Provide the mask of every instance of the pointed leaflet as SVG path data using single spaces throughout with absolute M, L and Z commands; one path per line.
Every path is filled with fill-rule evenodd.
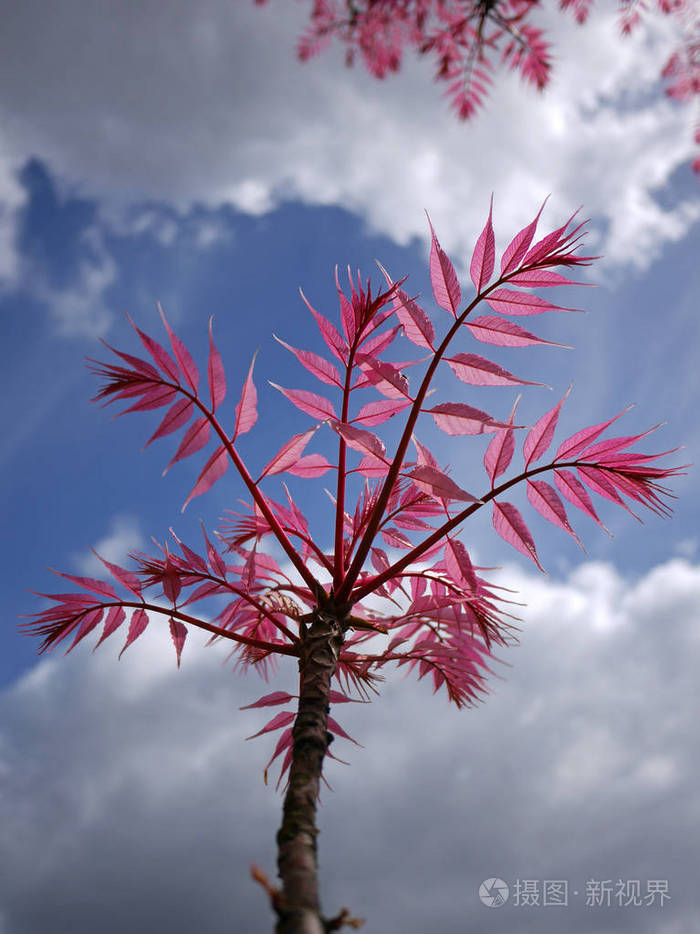
M 171 637 L 176 651 L 177 663 L 177 667 L 180 667 L 182 649 L 184 645 L 187 635 L 187 627 L 180 621 L 170 618 L 169 624 Z
M 309 351 L 299 350 L 286 343 L 275 335 L 273 335 L 276 341 L 295 355 L 298 360 L 304 367 L 321 381 L 327 384 L 342 388 L 342 383 L 340 375 L 335 365 L 316 354 Z
M 425 465 L 416 467 L 410 471 L 407 475 L 419 489 L 439 500 L 454 500 L 466 502 L 479 502 L 476 498 L 461 488 L 450 478 L 437 468 Z
M 69 654 L 76 645 L 98 625 L 102 618 L 103 614 L 103 607 L 98 607 L 89 611 L 83 616 L 73 642 L 65 654 Z
M 158 438 L 163 437 L 179 429 L 189 421 L 192 415 L 193 409 L 193 402 L 188 398 L 180 398 L 170 407 L 156 430 L 146 443 L 144 449 L 149 446 L 152 442 Z
M 343 292 L 339 284 L 338 275 L 338 268 L 336 264 L 335 271 L 335 281 L 339 299 L 341 314 L 341 320 L 346 338 L 348 344 L 352 344 L 355 336 L 357 323 L 354 308 L 355 302 L 351 303 Z M 349 266 L 348 267 L 348 277 L 353 298 L 356 297 Z
M 577 282 L 551 270 L 545 269 L 530 269 L 516 274 L 508 280 L 510 284 L 517 285 L 523 285 L 531 287 L 548 287 L 560 285 L 582 285 L 586 283 Z
M 544 385 L 544 384 L 523 380 L 515 376 L 497 364 L 478 355 L 465 353 L 460 353 L 451 358 L 445 358 L 448 364 L 457 378 L 464 382 L 472 385 L 491 386 L 534 385 Z
M 163 347 L 137 327 L 128 315 L 126 316 L 130 324 L 138 334 L 142 342 L 152 357 L 158 368 L 161 371 L 174 382 L 179 384 L 179 373 L 177 365 Z
M 628 406 L 610 419 L 602 423 L 581 430 L 562 442 L 556 453 L 556 460 L 560 460 L 566 457 L 573 457 L 589 445 L 608 427 L 615 421 L 632 408 L 632 406 Z
M 481 292 L 490 280 L 493 271 L 495 259 L 495 241 L 492 220 L 493 197 L 492 196 L 487 222 L 478 239 L 472 257 L 470 267 L 470 275 L 477 292 Z
M 498 432 L 490 442 L 484 456 L 484 466 L 493 488 L 496 479 L 503 474 L 510 464 L 515 448 L 515 441 L 513 431 L 506 429 Z M 519 395 L 515 402 L 507 423 L 512 425 L 516 410 L 521 397 Z
M 322 476 L 330 470 L 334 469 L 332 464 L 322 455 L 318 454 L 309 454 L 303 456 L 296 461 L 293 465 L 286 468 L 286 472 L 301 478 L 314 478 Z
M 163 406 L 177 397 L 177 389 L 167 385 L 160 385 L 143 392 L 139 389 L 128 393 L 129 396 L 137 395 L 141 394 L 141 398 L 131 406 L 119 414 L 124 415 L 131 412 L 140 411 L 149 411 Z M 126 397 L 123 392 L 118 395 Z
M 426 312 L 411 298 L 404 291 L 399 289 L 395 294 L 393 307 L 397 317 L 403 327 L 405 336 L 416 345 L 432 350 L 434 349 L 434 327 Z M 382 264 L 378 262 L 378 266 L 384 275 L 389 287 L 395 284 Z
M 222 445 L 214 451 L 202 470 L 192 491 L 189 495 L 182 508 L 183 512 L 190 501 L 197 496 L 207 492 L 213 485 L 227 470 L 229 463 L 226 448 Z
M 109 571 L 116 580 L 132 593 L 141 598 L 141 586 L 138 578 L 136 574 L 106 560 L 93 549 L 91 549 L 96 556 Z
M 524 442 L 523 449 L 526 467 L 541 457 L 549 447 L 553 438 L 561 408 L 571 390 L 571 384 L 558 404 L 539 419 L 529 432 Z
M 504 289 L 497 289 L 488 295 L 486 301 L 494 311 L 500 314 L 515 316 L 535 315 L 550 311 L 571 311 L 575 310 L 553 304 L 537 295 L 525 292 L 520 292 Z
M 591 517 L 597 524 L 607 532 L 608 531 L 599 519 L 587 490 L 573 473 L 567 470 L 556 469 L 554 473 L 554 478 L 556 485 L 561 493 L 568 501 Z
M 322 419 L 335 418 L 335 410 L 333 404 L 326 398 L 318 394 L 303 390 L 292 390 L 286 389 L 269 380 L 271 386 L 275 388 L 288 398 L 297 408 L 313 417 Z
M 493 526 L 497 533 L 510 545 L 532 560 L 540 570 L 544 571 L 538 559 L 533 538 L 520 513 L 515 506 L 507 502 L 498 502 L 494 500 L 493 505 Z
M 504 252 L 501 262 L 501 274 L 505 275 L 517 267 L 529 248 L 535 233 L 540 216 L 546 202 L 546 199 L 534 220 L 520 231 L 513 239 Z
M 205 526 L 200 519 L 200 525 L 205 544 L 209 566 L 213 574 L 225 579 L 227 570 L 225 562 L 221 554 L 213 545 L 208 536 Z
M 608 456 L 633 445 L 659 428 L 664 423 L 660 423 L 655 426 L 640 434 L 633 436 L 620 437 L 604 440 L 585 448 L 581 453 L 581 458 L 587 460 L 593 459 L 597 461 L 604 460 L 607 462 Z M 631 452 L 625 452 L 632 457 L 636 456 Z M 664 456 L 660 454 L 655 456 Z
M 282 691 L 276 691 L 258 699 L 257 701 L 251 704 L 239 707 L 240 710 L 245 710 L 280 705 L 294 699 L 294 696 Z
M 246 738 L 247 740 L 252 739 L 264 734 L 281 728 L 286 726 L 294 720 L 296 716 L 294 712 L 285 711 L 278 714 L 271 720 L 260 730 L 256 733 Z
M 112 586 L 108 583 L 94 578 L 88 577 L 76 576 L 50 569 L 56 575 L 71 581 L 81 587 L 93 593 L 112 598 L 117 599 L 117 595 Z
M 257 392 L 252 378 L 255 359 L 257 355 L 257 350 L 252 359 L 247 377 L 243 387 L 240 401 L 237 405 L 235 410 L 236 418 L 235 427 L 232 440 L 235 440 L 238 436 L 247 432 L 254 426 L 258 418 L 257 407 Z
M 205 416 L 196 420 L 189 428 L 183 437 L 179 446 L 174 456 L 163 471 L 164 476 L 173 464 L 195 453 L 207 444 L 210 436 L 210 422 Z
M 122 606 L 116 606 L 110 608 L 106 619 L 103 631 L 100 638 L 94 647 L 93 651 L 107 638 L 115 631 L 119 628 L 126 618 L 126 614 Z
M 467 551 L 462 542 L 448 537 L 444 550 L 444 560 L 447 571 L 453 581 L 462 583 L 475 593 L 478 589 L 477 579 Z
M 359 423 L 367 427 L 372 427 L 383 423 L 394 416 L 407 407 L 411 405 L 411 399 L 401 398 L 399 399 L 384 399 L 368 403 L 362 406 L 357 415 L 351 420 L 353 424 Z
M 565 508 L 555 490 L 545 481 L 527 479 L 527 497 L 529 502 L 542 516 L 553 524 L 569 533 L 584 551 L 583 545 L 569 523 Z
M 449 435 L 470 435 L 490 433 L 500 428 L 506 428 L 505 423 L 496 421 L 487 413 L 462 403 L 442 403 L 430 409 L 422 410 L 431 415 L 437 426 Z
M 409 385 L 407 379 L 395 365 L 366 354 L 358 354 L 358 362 L 362 370 L 368 378 L 370 383 L 376 387 L 379 392 L 390 398 L 407 398 Z
M 181 340 L 177 337 L 171 329 L 162 308 L 158 303 L 158 309 L 160 313 L 163 323 L 170 338 L 173 352 L 183 375 L 192 392 L 196 395 L 198 390 L 199 376 L 197 368 L 188 350 Z
M 514 347 L 520 347 L 541 344 L 563 347 L 571 350 L 568 346 L 540 338 L 512 322 L 494 316 L 484 315 L 465 323 L 475 338 L 482 342 L 499 346 Z
M 261 478 L 267 475 L 274 475 L 288 470 L 296 464 L 301 457 L 303 451 L 310 440 L 317 430 L 318 425 L 306 432 L 294 435 L 290 440 L 285 443 L 275 457 L 266 465 L 261 474 Z
M 149 620 L 145 611 L 141 609 L 136 609 L 132 615 L 125 644 L 119 655 L 119 659 L 126 649 L 141 635 L 148 625 Z
M 219 352 L 214 343 L 212 325 L 213 318 L 209 318 L 209 349 L 208 364 L 207 368 L 212 412 L 223 402 L 226 394 L 226 385 L 225 372 Z
M 461 291 L 454 268 L 450 260 L 439 244 L 429 217 L 428 218 L 431 234 L 430 273 L 431 283 L 435 299 L 438 305 L 452 314 L 456 318 L 457 310 L 461 300 Z
M 357 428 L 351 425 L 338 422 L 332 422 L 331 426 L 346 442 L 350 447 L 364 454 L 368 454 L 386 463 L 386 449 L 384 443 L 374 434 L 366 430 Z
M 337 359 L 344 365 L 346 361 L 347 351 L 347 345 L 334 326 L 311 306 L 300 288 L 300 295 L 314 317 L 318 326 L 322 336 L 328 347 Z

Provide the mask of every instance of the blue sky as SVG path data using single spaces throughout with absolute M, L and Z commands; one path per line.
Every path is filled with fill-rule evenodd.
M 211 314 L 233 398 L 255 351 L 261 420 L 245 441 L 245 458 L 260 466 L 307 420 L 266 383 L 313 388 L 272 333 L 296 346 L 321 349 L 298 286 L 316 307 L 336 314 L 334 265 L 358 267 L 377 282 L 375 257 L 421 295 L 439 323 L 427 276 L 426 208 L 467 289 L 469 254 L 494 192 L 497 241 L 501 248 L 551 194 L 542 225 L 552 229 L 582 203 L 593 252 L 605 254 L 586 277 L 598 287 L 562 290 L 560 300 L 588 314 L 551 316 L 532 330 L 576 349 L 503 350 L 492 357 L 519 375 L 554 387 L 527 391 L 518 414 L 530 424 L 575 382 L 561 420 L 561 437 L 636 402 L 623 427 L 630 435 L 665 420 L 647 450 L 686 446 L 681 460 L 698 463 L 698 180 L 691 175 L 689 116 L 664 100 L 654 79 L 665 58 L 666 26 L 621 45 L 611 16 L 600 13 L 584 30 L 551 20 L 560 55 L 550 94 L 537 96 L 504 78 L 478 123 L 456 124 L 423 65 L 409 62 L 397 78 L 379 85 L 332 53 L 302 68 L 291 53 L 304 13 L 301 4 L 151 3 L 132 8 L 68 2 L 59 14 L 27 3 L 11 15 L 0 42 L 0 254 L 3 567 L 0 692 L 0 934 L 129 930 L 256 929 L 270 921 L 260 893 L 247 879 L 251 860 L 272 871 L 280 798 L 261 782 L 271 743 L 242 741 L 265 721 L 238 708 L 266 691 L 257 680 L 232 676 L 223 651 L 203 648 L 191 635 L 178 673 L 167 633 L 155 626 L 117 663 L 117 645 L 37 660 L 33 643 L 17 634 L 16 619 L 41 605 L 28 591 L 57 589 L 47 565 L 73 573 L 96 573 L 91 545 L 113 561 L 166 535 L 171 524 L 184 539 L 197 539 L 200 518 L 211 528 L 241 493 L 232 473 L 179 514 L 199 466 L 196 458 L 160 476 L 175 447 L 170 439 L 140 450 L 156 424 L 148 415 L 118 418 L 88 401 L 97 387 L 83 360 L 106 357 L 98 338 L 137 351 L 125 314 L 158 337 L 157 301 L 200 362 Z M 612 540 L 583 516 L 570 516 L 588 551 L 527 512 L 548 577 L 543 577 L 495 536 L 484 516 L 463 537 L 479 564 L 503 566 L 502 582 L 518 590 L 524 603 L 522 645 L 508 652 L 488 702 L 472 711 L 454 712 L 424 685 L 392 677 L 373 706 L 353 709 L 342 722 L 365 748 L 341 751 L 352 767 L 333 766 L 321 813 L 323 898 L 329 910 L 346 903 L 374 928 L 420 931 L 435 917 L 445 930 L 625 931 L 685 934 L 700 911 L 693 876 L 698 847 L 697 744 L 693 731 L 698 653 L 698 480 L 695 469 L 674 484 L 676 516 L 666 522 L 600 507 Z M 668 879 L 671 898 L 663 907 L 592 907 L 572 895 L 569 908 L 483 908 L 476 895 L 480 881 L 566 879 L 583 890 L 588 879 Z M 440 439 L 425 430 L 465 487 L 478 494 L 484 444 L 478 439 Z M 312 516 L 321 539 L 329 511 L 322 484 L 292 479 L 294 494 Z M 515 394 L 491 389 L 468 400 L 505 418 Z M 279 686 L 292 686 L 292 671 L 281 670 Z

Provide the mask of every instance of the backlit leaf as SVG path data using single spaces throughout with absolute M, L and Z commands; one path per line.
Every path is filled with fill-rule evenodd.
M 210 394 L 211 406 L 212 412 L 223 402 L 226 394 L 226 383 L 224 367 L 219 352 L 214 343 L 212 324 L 213 319 L 209 318 L 209 336 L 208 379 Z
M 553 438 L 561 408 L 571 390 L 570 386 L 558 404 L 540 418 L 528 433 L 524 442 L 523 451 L 526 467 L 540 458 L 550 446 Z
M 201 495 L 209 490 L 213 485 L 226 471 L 229 465 L 227 449 L 222 445 L 214 451 L 202 470 L 192 491 L 189 495 L 182 508 L 183 512 L 190 501 L 197 496 Z
M 497 533 L 508 543 L 517 550 L 532 560 L 540 570 L 544 571 L 539 561 L 532 536 L 520 513 L 515 506 L 508 502 L 501 502 L 493 501 L 493 526 Z
M 413 468 L 407 475 L 415 484 L 418 488 L 439 500 L 454 500 L 466 502 L 479 502 L 476 498 L 458 486 L 451 478 L 435 467 L 425 465 Z
M 335 418 L 335 410 L 333 404 L 326 398 L 318 394 L 303 390 L 295 390 L 285 389 L 270 380 L 270 385 L 277 389 L 299 409 L 315 418 L 320 418 L 324 420 L 331 418 Z
M 257 407 L 257 392 L 253 380 L 253 370 L 257 354 L 257 350 L 252 359 L 247 377 L 243 387 L 240 401 L 237 405 L 235 411 L 235 426 L 233 436 L 234 441 L 238 436 L 247 432 L 254 426 L 258 418 Z
M 176 462 L 194 454 L 207 444 L 210 436 L 210 422 L 205 416 L 196 420 L 188 429 L 183 437 L 179 446 L 175 454 L 163 472 L 164 475 L 170 468 Z
M 583 429 L 563 441 L 557 450 L 556 455 L 556 460 L 573 457 L 594 441 L 607 428 L 615 421 L 630 410 L 633 406 L 627 406 L 626 408 L 605 422 Z
M 398 398 L 396 399 L 383 399 L 363 405 L 356 416 L 352 420 L 353 425 L 357 423 L 367 427 L 372 427 L 383 423 L 411 405 L 411 400 L 404 398 Z
M 446 361 L 457 378 L 464 382 L 472 385 L 491 386 L 536 385 L 544 385 L 544 384 L 523 380 L 518 378 L 497 364 L 478 355 L 465 353 L 460 353 L 451 358 L 447 358 Z
M 179 429 L 190 420 L 193 410 L 193 402 L 188 398 L 180 398 L 169 408 L 160 424 L 148 441 L 144 447 L 145 448 L 158 438 L 163 437 Z
M 470 275 L 477 292 L 481 292 L 491 279 L 495 260 L 495 242 L 492 218 L 493 199 L 492 197 L 487 221 L 476 243 L 470 265 Z
M 428 217 L 431 233 L 430 274 L 431 283 L 435 299 L 438 305 L 449 312 L 455 317 L 461 300 L 461 289 L 453 265 L 445 252 L 440 246 L 429 218 Z
M 567 345 L 560 344 L 540 338 L 514 323 L 495 316 L 483 315 L 465 323 L 475 338 L 482 342 L 499 346 L 514 347 L 522 347 L 539 344 L 567 347 Z
M 149 619 L 145 611 L 141 609 L 136 609 L 132 615 L 125 644 L 118 656 L 120 659 L 124 652 L 144 631 L 148 625 Z
M 197 368 L 191 355 L 184 344 L 171 329 L 162 308 L 159 303 L 158 307 L 163 323 L 170 338 L 173 352 L 186 382 L 194 394 L 197 394 L 199 380 L 199 376 Z
M 545 481 L 527 479 L 527 498 L 531 505 L 546 519 L 553 524 L 569 533 L 584 551 L 581 542 L 569 523 L 565 508 L 555 490 Z
M 485 299 L 493 310 L 500 314 L 515 316 L 535 315 L 550 311 L 567 311 L 572 310 L 553 304 L 534 294 L 504 289 L 496 289 Z
M 515 447 L 515 438 L 512 430 L 501 430 L 494 437 L 489 444 L 484 456 L 484 466 L 493 488 L 496 479 L 503 474 L 510 464 L 512 459 Z M 513 423 L 520 396 L 516 400 L 508 420 L 509 425 Z
M 505 424 L 495 420 L 486 412 L 461 403 L 443 403 L 425 411 L 431 415 L 439 428 L 449 435 L 470 435 L 490 433 L 500 428 L 504 428 Z
M 169 625 L 171 637 L 176 651 L 177 667 L 180 668 L 181 656 L 182 651 L 187 635 L 187 628 L 184 623 L 176 619 L 170 618 Z

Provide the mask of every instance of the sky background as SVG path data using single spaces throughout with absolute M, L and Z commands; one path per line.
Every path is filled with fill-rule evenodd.
M 302 67 L 294 58 L 294 45 L 309 4 L 270 0 L 262 10 L 243 0 L 26 3 L 5 9 L 0 40 L 0 513 L 3 518 L 0 603 L 0 934 L 64 934 L 268 930 L 273 916 L 247 869 L 255 861 L 273 875 L 281 796 L 261 778 L 273 741 L 243 741 L 266 722 L 265 712 L 237 710 L 273 688 L 293 689 L 293 667 L 282 668 L 273 687 L 232 674 L 224 647 L 206 647 L 191 631 L 178 672 L 166 627 L 156 621 L 119 662 L 117 641 L 36 660 L 36 645 L 16 632 L 17 616 L 42 608 L 34 592 L 58 589 L 47 568 L 97 574 L 91 545 L 112 561 L 165 537 L 171 524 L 184 540 L 197 540 L 200 518 L 211 528 L 242 493 L 232 473 L 179 514 L 201 464 L 197 457 L 160 476 L 175 447 L 168 439 L 139 451 L 157 423 L 148 415 L 118 419 L 88 401 L 97 387 L 83 359 L 105 354 L 97 338 L 138 353 L 125 314 L 158 337 L 157 301 L 200 362 L 210 315 L 227 371 L 231 408 L 255 349 L 261 420 L 242 445 L 248 462 L 261 465 L 307 420 L 266 383 L 313 388 L 272 334 L 300 347 L 321 350 L 297 288 L 332 317 L 338 307 L 332 269 L 349 263 L 377 280 L 375 258 L 425 298 L 425 307 L 443 324 L 430 296 L 426 210 L 468 289 L 467 263 L 493 193 L 497 247 L 503 248 L 550 195 L 541 229 L 553 229 L 582 204 L 592 252 L 604 254 L 585 277 L 598 288 L 561 290 L 561 301 L 589 312 L 534 322 L 533 331 L 576 349 L 502 350 L 491 356 L 520 375 L 552 386 L 527 390 L 518 413 L 529 425 L 575 383 L 560 421 L 560 438 L 636 403 L 619 428 L 629 435 L 666 421 L 645 449 L 664 450 L 683 443 L 682 462 L 699 462 L 698 179 L 691 173 L 691 115 L 666 101 L 656 79 L 673 41 L 666 21 L 621 42 L 613 13 L 602 5 L 584 28 L 542 11 L 555 51 L 554 79 L 544 95 L 523 88 L 515 75 L 502 76 L 477 122 L 458 124 L 432 81 L 431 64 L 407 58 L 400 75 L 378 84 L 359 68 L 347 71 L 337 49 Z M 506 651 L 485 704 L 459 712 L 423 683 L 391 674 L 377 701 L 343 709 L 341 723 L 364 747 L 337 744 L 349 767 L 330 762 L 320 813 L 322 899 L 329 915 L 346 905 L 374 931 L 533 932 L 688 934 L 697 930 L 700 823 L 697 673 L 700 657 L 697 469 L 674 483 L 676 514 L 669 522 L 599 507 L 612 539 L 581 514 L 569 515 L 587 550 L 527 511 L 547 577 L 507 547 L 482 516 L 462 535 L 476 563 L 503 568 L 490 577 L 518 591 L 523 622 L 520 646 Z M 587 882 L 667 881 L 670 899 L 661 905 L 587 906 Z M 426 431 L 443 463 L 473 493 L 483 481 L 482 439 L 439 439 Z M 531 907 L 513 903 L 516 880 L 568 880 L 569 906 Z M 290 479 L 322 539 L 330 508 L 321 483 Z M 489 910 L 478 899 L 479 883 L 493 876 L 511 884 L 509 904 Z M 496 388 L 468 400 L 505 418 L 515 393 Z

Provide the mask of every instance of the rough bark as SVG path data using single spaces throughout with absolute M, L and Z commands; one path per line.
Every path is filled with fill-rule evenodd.
M 302 653 L 299 661 L 300 677 L 300 691 L 298 711 L 293 730 L 293 748 L 288 787 L 284 801 L 282 824 L 277 836 L 278 852 L 278 870 L 283 887 L 275 906 L 278 916 L 276 934 L 324 934 L 333 927 L 321 914 L 318 888 L 316 806 L 324 758 L 331 737 L 327 729 L 330 682 L 336 668 L 345 630 L 345 613 L 331 604 L 313 612 L 311 624 L 303 635 Z

